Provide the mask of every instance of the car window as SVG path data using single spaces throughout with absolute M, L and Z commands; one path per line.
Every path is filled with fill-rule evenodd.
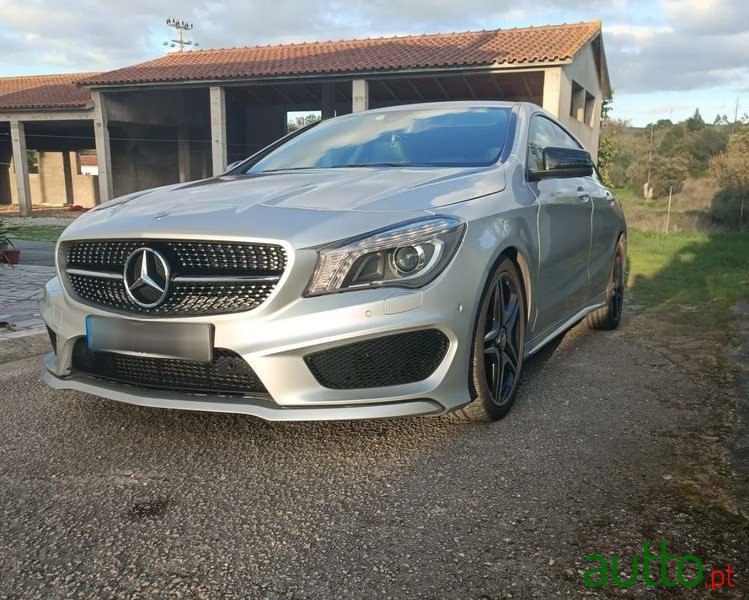
M 551 120 L 539 115 L 535 115 L 531 121 L 529 132 L 528 153 L 528 168 L 532 170 L 543 170 L 543 150 L 547 147 L 556 147 L 581 148 L 581 146 L 568 134 Z
M 293 169 L 339 168 L 365 166 L 414 166 L 427 167 L 450 166 L 480 166 L 492 164 L 498 160 L 506 140 L 511 111 L 507 108 L 491 107 L 425 108 L 360 113 L 325 121 L 274 150 L 252 165 L 247 172 L 254 173 Z

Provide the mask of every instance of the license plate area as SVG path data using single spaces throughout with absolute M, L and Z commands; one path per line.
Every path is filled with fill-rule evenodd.
M 174 323 L 139 321 L 90 315 L 86 319 L 86 337 L 88 350 L 131 354 L 162 358 L 189 360 L 199 362 L 210 362 L 213 358 L 214 327 L 209 323 Z

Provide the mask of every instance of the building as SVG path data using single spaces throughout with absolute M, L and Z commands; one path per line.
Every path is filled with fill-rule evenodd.
M 106 199 L 149 187 L 202 178 L 223 172 L 227 164 L 247 156 L 286 133 L 287 113 L 298 111 L 321 111 L 322 118 L 389 105 L 429 101 L 480 99 L 528 101 L 537 103 L 559 118 L 597 156 L 601 103 L 611 95 L 600 21 L 593 22 L 515 29 L 279 45 L 172 53 L 154 60 L 105 73 L 70 76 L 56 84 L 52 75 L 41 85 L 3 94 L 8 85 L 0 78 L 0 163 L 12 155 L 15 164 L 26 148 L 62 153 L 94 148 L 97 154 L 99 199 Z M 5 181 L 14 180 L 23 213 L 30 210 L 34 193 L 24 168 L 6 173 Z M 10 199 L 4 191 L 0 175 L 0 201 Z M 3 141 L 3 126 L 11 143 Z

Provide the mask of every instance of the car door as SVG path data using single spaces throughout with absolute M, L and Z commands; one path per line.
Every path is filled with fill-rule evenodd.
M 610 190 L 603 185 L 595 174 L 588 178 L 588 188 L 590 192 L 593 209 L 591 228 L 591 245 L 589 263 L 592 296 L 605 292 L 608 282 L 613 261 L 615 246 L 620 233 L 621 219 L 616 200 Z
M 588 183 L 584 177 L 557 177 L 528 183 L 538 202 L 539 272 L 537 301 L 538 315 L 534 330 L 539 332 L 570 317 L 581 309 L 588 299 L 590 288 L 588 270 L 588 261 L 591 239 L 591 227 L 592 205 Z M 531 120 L 528 139 L 527 168 L 543 170 L 542 151 L 549 146 L 580 148 L 579 144 L 553 121 L 537 113 Z

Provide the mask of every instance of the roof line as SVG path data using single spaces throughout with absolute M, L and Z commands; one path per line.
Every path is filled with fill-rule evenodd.
M 593 21 L 582 21 L 575 23 L 566 23 L 519 27 L 475 30 L 467 30 L 455 32 L 439 32 L 419 34 L 411 34 L 371 37 L 347 38 L 324 40 L 318 40 L 307 42 L 298 42 L 272 43 L 266 44 L 200 49 L 191 49 L 184 51 L 194 54 L 217 52 L 223 52 L 231 50 L 261 49 L 270 48 L 290 48 L 365 41 L 384 41 L 435 37 L 455 35 L 517 31 L 519 32 L 551 28 L 574 27 L 584 25 L 597 25 L 599 32 L 603 22 L 598 19 Z M 162 56 L 150 60 L 161 60 Z
M 22 75 L 0 76 L 0 81 L 14 79 L 29 79 L 55 77 L 76 77 L 79 79 L 86 77 L 98 75 L 105 73 L 105 71 L 88 71 L 86 72 L 53 73 L 29 75 Z

